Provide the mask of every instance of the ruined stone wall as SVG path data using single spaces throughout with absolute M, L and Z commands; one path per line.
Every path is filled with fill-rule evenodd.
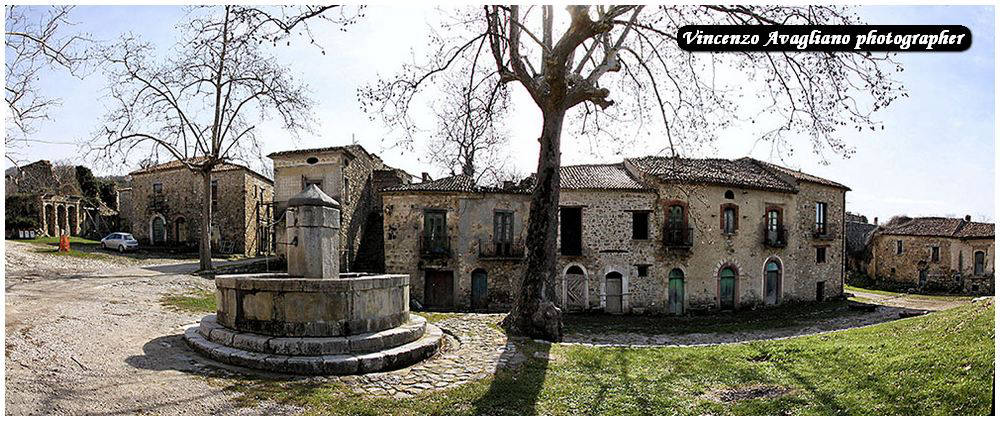
M 247 255 L 256 255 L 262 250 L 266 251 L 268 246 L 261 247 L 260 242 L 265 239 L 260 236 L 260 229 L 268 229 L 268 225 L 271 220 L 267 213 L 269 209 L 264 205 L 273 201 L 274 190 L 271 182 L 248 172 L 244 176 L 245 193 L 244 198 L 244 220 L 246 244 L 245 249 Z
M 130 218 L 128 222 L 132 235 L 145 244 L 151 244 L 151 224 L 154 217 L 164 217 L 167 243 L 195 247 L 200 237 L 203 191 L 201 175 L 185 169 L 175 169 L 133 175 Z M 217 208 L 213 209 L 213 246 L 215 250 L 242 254 L 247 250 L 246 221 L 247 210 L 246 179 L 248 172 L 244 170 L 215 171 L 212 176 L 218 183 Z M 162 183 L 162 194 L 153 194 L 153 183 Z M 220 250 L 224 246 L 231 246 L 231 250 Z

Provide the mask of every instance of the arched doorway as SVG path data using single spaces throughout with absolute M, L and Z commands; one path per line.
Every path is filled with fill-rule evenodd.
M 606 298 L 605 305 L 606 312 L 610 313 L 619 314 L 623 312 L 623 277 L 621 273 L 613 271 L 606 274 L 605 285 L 605 294 Z
M 567 310 L 582 310 L 587 308 L 587 285 L 585 272 L 579 265 L 572 265 L 566 269 L 564 276 L 564 283 L 563 288 L 565 292 L 564 299 L 564 305 Z
M 475 269 L 471 275 L 471 303 L 473 309 L 484 309 L 488 308 L 488 302 L 487 298 L 488 292 L 488 279 L 487 272 L 483 269 Z
M 55 235 L 61 235 L 66 232 L 67 226 L 67 218 L 66 207 L 63 205 L 57 205 L 56 210 L 56 220 L 58 229 Z
M 67 207 L 68 213 L 69 235 L 78 235 L 78 212 L 76 206 Z
M 51 237 L 56 236 L 57 232 L 57 227 L 55 207 L 50 204 L 46 204 L 44 210 L 46 225 L 46 234 Z
M 770 260 L 765 264 L 764 283 L 764 291 L 765 305 L 775 305 L 780 303 L 782 274 L 781 273 L 781 264 L 776 260 Z
M 165 219 L 160 215 L 154 215 L 151 220 L 150 225 L 150 235 L 151 243 L 156 244 L 161 244 L 166 242 L 166 234 Z
M 188 238 L 188 228 L 186 224 L 186 219 L 183 217 L 179 217 L 175 219 L 173 228 L 174 233 L 173 237 L 176 242 L 181 243 L 187 242 Z
M 682 270 L 678 268 L 674 268 L 669 272 L 668 279 L 668 310 L 670 314 L 681 315 L 684 311 L 684 274 Z
M 725 267 L 719 271 L 719 303 L 720 309 L 734 309 L 736 306 L 736 281 L 737 275 L 735 270 L 730 267 Z

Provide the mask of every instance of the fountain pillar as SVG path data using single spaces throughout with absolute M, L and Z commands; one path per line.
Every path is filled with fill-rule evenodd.
M 301 193 L 288 200 L 286 238 L 291 239 L 286 255 L 289 275 L 293 277 L 299 277 L 317 279 L 339 277 L 340 204 L 320 190 L 316 185 L 311 185 Z

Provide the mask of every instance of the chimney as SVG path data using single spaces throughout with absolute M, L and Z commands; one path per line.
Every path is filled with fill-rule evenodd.
M 432 181 L 431 177 L 430 177 L 429 173 L 425 172 L 422 172 L 421 175 L 421 182 L 427 182 Z
M 966 215 L 964 218 L 964 219 L 966 222 L 970 222 L 971 220 L 971 215 Z
M 874 217 L 873 222 L 873 224 L 877 226 L 878 224 L 878 217 Z

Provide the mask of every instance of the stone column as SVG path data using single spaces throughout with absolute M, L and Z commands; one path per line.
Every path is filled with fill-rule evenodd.
M 337 278 L 339 274 L 339 250 L 340 204 L 321 191 L 316 185 L 310 185 L 304 190 L 287 201 L 286 240 L 289 244 L 287 253 L 288 272 L 291 277 L 317 278 Z

